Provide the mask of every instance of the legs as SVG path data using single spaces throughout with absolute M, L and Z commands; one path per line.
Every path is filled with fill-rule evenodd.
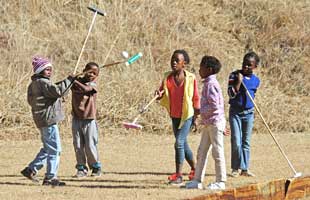
M 205 126 L 202 130 L 200 143 L 198 148 L 197 157 L 197 163 L 196 167 L 194 180 L 196 180 L 199 182 L 203 182 L 204 179 L 207 162 L 208 156 L 208 152 L 211 146 L 211 140 L 209 136 L 208 131 L 206 127 Z
M 98 130 L 97 125 L 95 120 L 81 120 L 73 118 L 72 125 L 73 143 L 76 155 L 77 164 L 76 167 L 79 170 L 87 170 L 86 163 L 86 161 L 90 169 L 96 169 L 98 173 L 96 174 L 99 174 L 99 170 L 101 169 L 101 164 L 99 161 L 99 155 L 97 146 L 98 142 Z
M 57 175 L 59 164 L 61 148 L 58 126 L 56 124 L 48 127 L 44 127 L 40 129 L 41 133 L 41 139 L 43 144 L 43 148 L 41 148 L 40 152 L 36 155 L 35 159 L 29 164 L 29 169 L 35 172 L 36 174 L 45 164 L 46 163 L 47 164 L 47 168 L 46 172 L 45 177 L 49 179 L 53 178 L 57 178 Z
M 176 173 L 182 174 L 182 165 L 185 158 L 193 170 L 194 168 L 195 170 L 195 164 L 193 158 L 193 154 L 187 142 L 187 137 L 189 133 L 191 124 L 192 122 L 192 118 L 189 119 L 184 122 L 183 126 L 179 130 L 178 128 L 180 121 L 180 119 L 173 118 L 172 121 L 173 129 L 176 141 L 175 142 L 175 155 L 176 169 Z
M 230 108 L 229 117 L 230 124 L 231 130 L 231 163 L 232 163 L 231 167 L 234 171 L 239 169 L 244 170 L 248 170 L 249 166 L 250 154 L 250 144 L 251 138 L 254 119 L 254 112 L 253 110 L 247 111 L 245 111 L 241 113 L 236 112 L 231 109 Z
M 194 188 L 203 189 L 203 184 L 208 157 L 209 151 L 212 144 L 212 156 L 215 162 L 216 182 L 212 183 L 207 187 L 210 189 L 225 189 L 226 175 L 226 167 L 224 153 L 223 132 L 225 128 L 225 121 L 222 122 L 215 125 L 207 125 L 202 128 L 202 132 L 200 144 L 198 149 L 197 160 L 197 164 L 195 172 L 195 176 L 194 180 L 186 184 L 186 188 L 190 189 Z
M 205 174 L 205 169 L 207 164 L 208 154 L 209 150 L 212 144 L 212 156 L 215 162 L 216 180 L 216 182 L 225 182 L 226 180 L 226 167 L 224 154 L 223 131 L 221 127 L 225 127 L 225 124 L 224 126 L 218 125 L 209 125 L 204 127 L 203 126 L 201 140 L 198 151 L 197 160 L 197 164 L 195 176 L 195 180 L 202 182 L 203 182 Z

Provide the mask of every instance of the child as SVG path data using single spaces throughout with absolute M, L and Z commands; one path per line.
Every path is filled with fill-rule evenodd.
M 203 125 L 201 138 L 199 147 L 198 149 L 197 162 L 194 179 L 186 184 L 186 188 L 191 189 L 195 188 L 198 189 L 203 189 L 203 184 L 209 151 L 212 145 L 212 155 L 215 162 L 216 182 L 208 185 L 208 188 L 212 190 L 221 189 L 225 189 L 226 173 L 226 168 L 224 154 L 224 148 L 223 137 L 226 123 L 225 119 L 224 110 L 224 102 L 221 88 L 219 83 L 216 78 L 216 74 L 220 71 L 221 67 L 220 61 L 216 58 L 212 56 L 204 56 L 201 61 L 200 66 L 199 73 L 203 81 L 203 86 L 201 98 L 201 106 L 200 110 L 201 120 L 201 124 Z
M 96 121 L 96 95 L 97 97 L 96 79 L 99 74 L 99 66 L 93 62 L 89 62 L 85 67 L 83 71 L 84 76 L 75 80 L 72 89 L 72 116 L 73 114 L 72 124 L 73 144 L 74 146 L 77 164 L 76 165 L 77 172 L 76 174 L 76 178 L 87 177 L 88 167 L 92 170 L 91 176 L 101 176 L 101 164 L 99 161 L 99 157 L 97 145 L 98 143 L 98 129 Z M 85 166 L 87 161 L 88 166 L 89 167 Z
M 27 99 L 32 109 L 32 115 L 35 123 L 41 133 L 41 138 L 43 146 L 35 158 L 26 168 L 21 171 L 21 174 L 31 180 L 38 182 L 36 176 L 37 172 L 44 166 L 45 162 L 47 166 L 45 177 L 43 181 L 43 185 L 62 186 L 66 184 L 58 180 L 57 175 L 59 165 L 61 146 L 59 131 L 57 123 L 64 119 L 61 102 L 61 98 L 67 94 L 74 80 L 74 78 L 70 76 L 66 79 L 54 85 L 49 78 L 52 76 L 52 65 L 48 59 L 35 56 L 32 61 L 34 75 L 31 77 L 32 81 L 28 88 L 28 94 Z
M 198 91 L 197 82 L 194 74 L 191 73 L 184 69 L 185 67 L 190 61 L 188 54 L 185 50 L 175 50 L 171 58 L 171 71 L 166 72 L 161 87 L 156 92 L 159 96 L 160 102 L 167 110 L 171 117 L 174 135 L 176 140 L 175 143 L 175 156 L 176 172 L 170 176 L 168 178 L 170 184 L 182 184 L 182 169 L 184 157 L 189 164 L 191 169 L 189 176 L 190 180 L 194 177 L 195 164 L 192 152 L 188 144 L 187 139 L 192 124 L 196 124 L 195 120 L 197 115 L 199 114 L 200 102 Z M 160 91 L 165 90 L 162 95 Z
M 260 60 L 257 54 L 253 52 L 249 52 L 244 56 L 242 65 L 242 69 L 232 72 L 229 77 L 228 90 L 230 108 L 229 113 L 229 119 L 231 130 L 231 159 L 232 177 L 238 177 L 239 175 L 246 176 L 256 176 L 249 171 L 250 149 L 250 142 L 254 120 L 254 106 L 252 102 L 246 93 L 246 89 L 242 86 L 242 82 L 243 82 L 254 100 L 254 98 L 256 91 L 260 84 L 260 79 L 253 74 L 253 70 L 258 66 Z

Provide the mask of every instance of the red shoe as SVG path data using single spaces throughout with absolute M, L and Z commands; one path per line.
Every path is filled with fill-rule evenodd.
M 182 174 L 179 173 L 175 173 L 173 174 L 168 177 L 169 183 L 170 184 L 174 185 L 177 184 L 181 184 L 182 182 Z
M 188 177 L 190 181 L 194 179 L 195 174 L 195 170 L 192 169 L 189 174 Z

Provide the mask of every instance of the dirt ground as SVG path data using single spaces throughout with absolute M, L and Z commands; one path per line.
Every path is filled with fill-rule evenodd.
M 63 149 L 58 177 L 67 182 L 67 186 L 59 188 L 46 187 L 33 183 L 21 176 L 20 172 L 34 157 L 41 146 L 40 139 L 21 141 L 0 141 L 1 152 L 0 159 L 0 199 L 8 199 L 12 200 L 21 199 L 25 200 L 30 199 L 140 199 L 183 199 L 209 193 L 207 190 L 190 190 L 182 189 L 167 184 L 167 176 L 174 172 L 174 152 L 173 147 L 174 139 L 172 135 L 155 135 L 133 132 L 109 134 L 100 137 L 99 145 L 104 174 L 98 178 L 89 177 L 82 179 L 73 178 L 75 161 L 74 153 L 71 138 L 65 138 L 62 142 Z M 227 188 L 239 187 L 247 184 L 264 182 L 276 179 L 288 178 L 294 175 L 269 134 L 262 135 L 254 134 L 252 140 L 251 170 L 257 177 L 246 178 L 242 177 L 236 178 L 228 177 Z M 310 134 L 291 134 L 287 133 L 275 135 L 296 170 L 306 175 L 310 175 Z M 205 185 L 214 180 L 214 163 L 209 156 Z M 230 172 L 230 138 L 225 136 L 225 152 L 228 175 Z M 192 150 L 196 153 L 200 138 L 199 133 L 189 137 Z M 42 180 L 45 170 L 41 170 L 38 175 Z M 185 165 L 184 172 L 189 172 L 189 166 Z

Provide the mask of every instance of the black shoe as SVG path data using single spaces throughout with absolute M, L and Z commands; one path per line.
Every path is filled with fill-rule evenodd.
M 92 171 L 91 176 L 97 177 L 101 176 L 101 168 L 93 168 Z
M 47 185 L 54 186 L 64 186 L 67 184 L 64 182 L 60 181 L 56 178 L 49 179 L 45 178 L 43 181 L 43 182 L 42 186 L 43 185 L 49 186 Z
M 36 176 L 36 172 L 32 170 L 28 167 L 24 168 L 21 172 L 22 175 L 31 180 L 34 182 L 39 182 L 39 180 Z

